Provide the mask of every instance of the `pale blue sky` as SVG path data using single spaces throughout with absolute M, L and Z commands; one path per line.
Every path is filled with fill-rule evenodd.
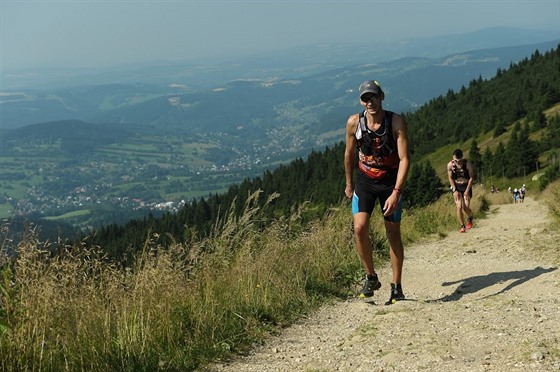
M 212 1 L 99 0 L 93 1 L 81 0 L 0 0 L 0 68 L 4 70 L 42 66 L 85 67 L 99 67 L 162 59 L 180 60 L 234 55 L 316 43 L 374 41 L 378 39 L 398 39 L 469 32 L 489 27 L 502 26 L 526 29 L 541 29 L 557 31 L 560 38 L 560 0 L 436 0 L 380 1 L 324 0 L 250 1 L 230 0 Z

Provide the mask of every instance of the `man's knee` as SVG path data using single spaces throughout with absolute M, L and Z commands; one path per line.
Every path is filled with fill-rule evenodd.
M 385 221 L 385 227 L 387 238 L 392 241 L 401 239 L 401 234 L 400 223 Z
M 354 231 L 356 236 L 363 236 L 368 234 L 368 227 L 366 224 L 362 223 L 355 223 L 354 226 Z
M 387 238 L 391 244 L 392 245 L 396 243 L 397 244 L 401 244 L 402 240 L 401 239 L 401 234 L 400 229 L 396 230 L 390 229 L 392 230 L 387 229 L 386 232 Z

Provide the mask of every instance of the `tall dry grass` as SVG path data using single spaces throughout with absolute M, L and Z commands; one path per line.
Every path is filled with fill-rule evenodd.
M 28 239 L 17 247 L 18 258 L 2 270 L 7 279 L 2 282 L 0 324 L 5 325 L 0 337 L 0 363 L 2 370 L 112 370 L 127 371 L 160 370 L 191 370 L 202 364 L 261 341 L 279 325 L 287 324 L 333 295 L 343 295 L 359 266 L 352 245 L 352 234 L 349 224 L 333 210 L 332 215 L 306 229 L 299 227 L 297 213 L 289 220 L 277 221 L 265 230 L 259 227 L 260 212 L 249 202 L 245 214 L 237 221 L 231 213 L 211 239 L 184 245 L 176 244 L 168 248 L 154 245 L 152 237 L 148 239 L 133 268 L 123 269 L 109 262 L 100 251 L 90 250 L 75 245 L 54 256 L 35 239 Z
M 107 260 L 100 250 L 85 249 L 79 245 L 67 248 L 55 255 L 31 235 L 17 247 L 18 257 L 10 263 L 4 263 L 0 278 L 0 365 L 2 370 L 72 371 L 76 370 L 143 371 L 162 370 L 179 371 L 192 370 L 211 361 L 245 349 L 261 342 L 278 329 L 335 296 L 354 294 L 357 281 L 362 277 L 362 269 L 355 250 L 350 208 L 347 202 L 329 211 L 322 220 L 304 226 L 299 223 L 305 205 L 289 218 L 262 225 L 263 213 L 254 203 L 257 193 L 249 199 L 242 217 L 237 220 L 231 211 L 217 222 L 211 239 L 166 247 L 156 246 L 153 234 L 147 238 L 143 249 L 132 268 L 122 268 Z M 439 201 L 425 208 L 412 211 L 404 216 L 402 227 L 405 244 L 427 237 L 440 237 L 457 227 L 454 204 L 450 195 L 444 195 Z M 372 237 L 378 253 L 377 264 L 386 257 L 387 250 L 381 215 L 372 217 Z M 487 193 L 476 187 L 472 208 L 479 219 L 488 206 Z
M 550 213 L 555 222 L 556 226 L 560 226 L 560 180 L 550 183 L 540 196 L 540 198 L 545 205 L 547 205 Z
M 560 238 L 560 180 L 548 184 L 544 191 L 539 196 L 539 200 L 548 207 L 549 213 L 553 221 L 551 226 L 540 232 L 548 239 L 544 239 L 545 243 L 534 247 L 536 249 L 548 259 L 557 265 L 560 265 L 560 246 L 558 242 Z

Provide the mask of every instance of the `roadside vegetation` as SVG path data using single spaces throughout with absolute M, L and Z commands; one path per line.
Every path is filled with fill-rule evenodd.
M 323 218 L 305 226 L 298 222 L 305 207 L 297 211 L 288 219 L 282 218 L 271 223 L 264 230 L 259 227 L 264 212 L 253 204 L 259 193 L 255 193 L 246 204 L 242 217 L 238 222 L 231 211 L 225 216 L 220 228 L 201 241 L 164 247 L 154 244 L 155 231 L 146 239 L 143 250 L 131 268 L 119 267 L 107 259 L 100 250 L 85 250 L 79 245 L 67 247 L 55 255 L 30 232 L 17 248 L 18 258 L 10 262 L 5 259 L 1 273 L 0 320 L 0 364 L 2 370 L 191 370 L 207 363 L 258 344 L 284 326 L 328 301 L 354 295 L 363 273 L 355 249 L 348 202 L 328 211 Z M 438 201 L 403 216 L 403 236 L 406 243 L 445 236 L 456 227 L 453 203 L 449 194 L 445 194 Z M 372 230 L 379 266 L 387 260 L 388 248 L 378 217 Z M 484 187 L 476 187 L 473 205 L 476 215 L 482 217 L 488 206 L 488 195 Z M 559 205 L 560 185 L 557 181 L 546 190 L 544 201 Z

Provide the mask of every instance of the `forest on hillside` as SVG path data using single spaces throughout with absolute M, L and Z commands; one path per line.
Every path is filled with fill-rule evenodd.
M 405 115 L 410 126 L 411 151 L 418 157 L 450 143 L 461 142 L 487 132 L 494 131 L 497 136 L 505 131 L 506 126 L 524 117 L 535 123 L 530 130 L 537 130 L 546 127 L 543 111 L 560 101 L 560 51 L 558 47 L 556 49 L 544 52 L 535 51 L 532 56 L 510 66 L 507 70 L 498 69 L 496 76 L 486 81 L 481 78 L 472 80 L 468 87 L 462 87 L 459 92 L 448 91 L 446 95 L 434 98 L 413 113 Z M 548 129 L 552 129 L 552 135 L 557 135 L 552 127 Z
M 504 173 L 508 177 L 515 177 L 539 167 L 539 156 L 558 150 L 560 142 L 560 124 L 558 115 L 545 117 L 543 111 L 560 101 L 560 49 L 544 52 L 535 51 L 531 58 L 512 65 L 508 70 L 498 70 L 497 75 L 488 81 L 476 79 L 458 92 L 449 91 L 446 95 L 435 98 L 415 112 L 406 114 L 413 157 L 413 162 L 404 194 L 407 201 L 406 208 L 421 207 L 438 198 L 444 191 L 443 184 L 430 163 L 422 160 L 422 156 L 443 146 L 473 138 L 469 156 L 477 168 L 493 169 L 496 174 Z M 264 215 L 271 219 L 286 218 L 297 214 L 299 223 L 319 218 L 331 207 L 339 205 L 343 198 L 344 178 L 343 152 L 345 143 L 340 143 L 321 152 L 313 152 L 305 159 L 299 158 L 272 171 L 265 171 L 263 175 L 231 186 L 226 193 L 213 195 L 193 201 L 177 213 L 170 213 L 158 218 L 151 216 L 130 221 L 124 225 L 111 224 L 93 232 L 83 239 L 89 244 L 102 246 L 112 257 L 127 261 L 143 246 L 150 233 L 157 233 L 160 244 L 165 245 L 175 242 L 183 242 L 207 236 L 220 226 L 227 216 L 241 216 L 251 194 L 260 189 L 260 193 L 253 206 L 265 209 Z M 500 142 L 495 151 L 478 149 L 476 137 L 490 131 L 495 137 L 509 133 L 509 139 L 504 143 Z M 557 167 L 555 171 L 548 171 L 547 179 L 558 178 Z M 537 140 L 530 139 L 532 133 L 540 133 Z

